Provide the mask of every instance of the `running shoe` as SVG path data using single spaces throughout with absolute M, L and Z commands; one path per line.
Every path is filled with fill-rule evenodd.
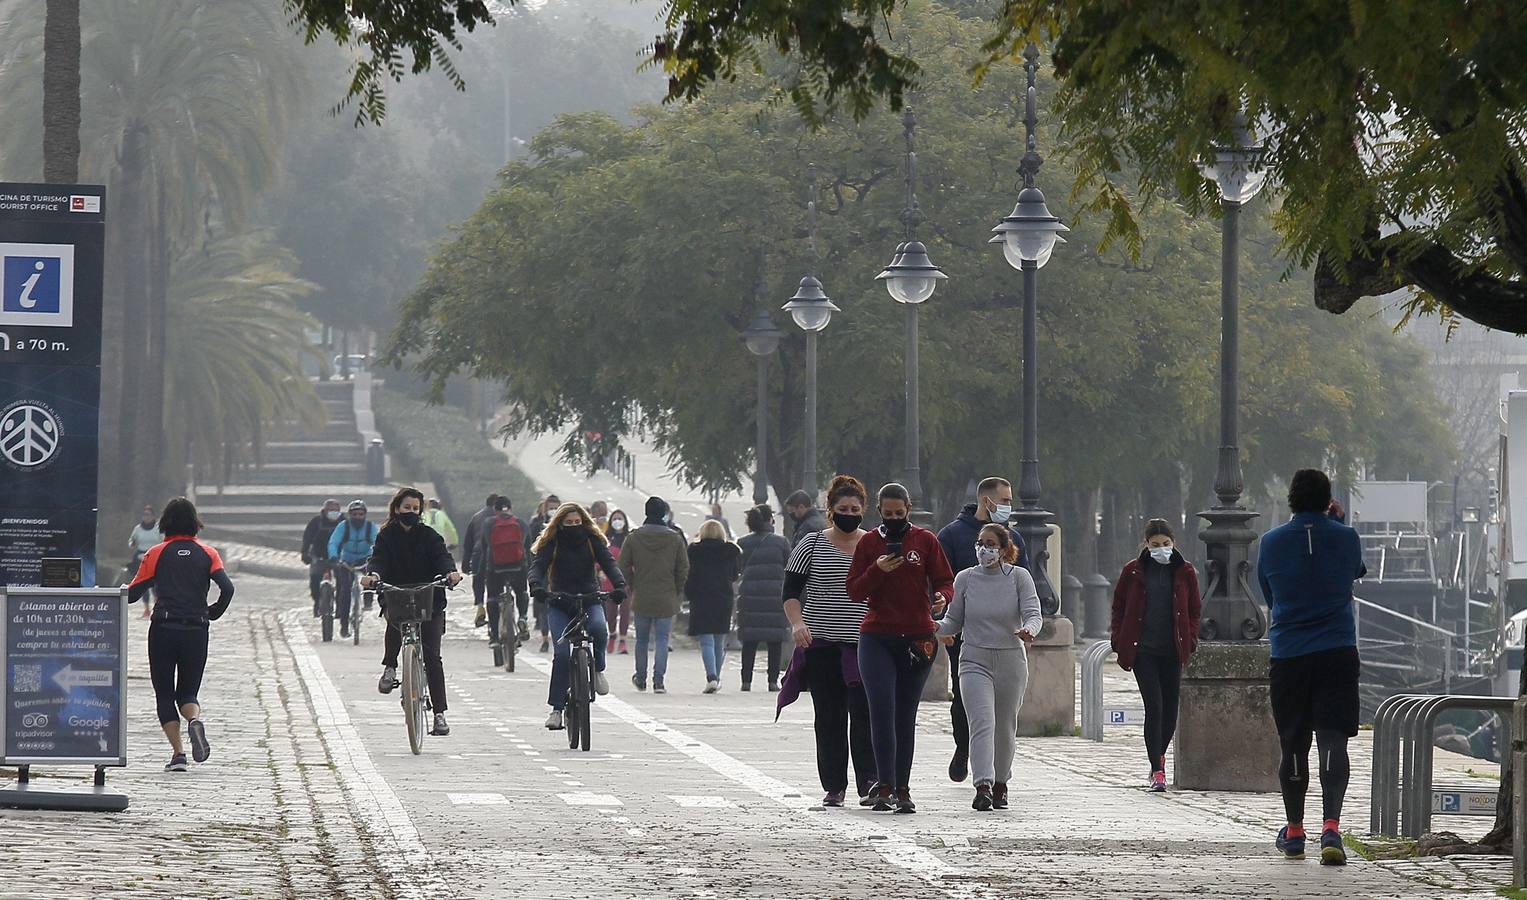
M 1008 784 L 1000 781 L 993 784 L 992 792 L 993 798 L 993 809 L 1000 810 L 1004 810 L 1008 808 Z
M 897 788 L 894 813 L 899 814 L 911 814 L 916 812 L 916 807 L 910 797 L 909 787 Z
M 1346 864 L 1347 858 L 1342 837 L 1337 830 L 1328 829 L 1323 831 L 1321 839 L 1321 850 L 1320 865 L 1342 866 Z
M 565 729 L 563 718 L 563 712 L 560 710 L 553 710 L 549 715 L 545 725 L 546 729 L 556 731 Z
M 619 640 L 618 653 L 626 656 L 629 652 L 626 639 L 623 638 Z
M 609 691 L 609 687 L 607 679 L 604 672 L 596 672 L 594 678 L 594 687 L 596 695 L 603 696 L 608 695 Z
M 477 606 L 475 609 L 475 614 L 474 627 L 479 628 L 484 627 L 487 623 L 487 612 L 485 606 Z
M 614 636 L 608 639 L 606 648 L 607 654 L 614 654 L 616 650 L 617 640 Z
M 190 720 L 188 730 L 192 748 L 192 757 L 196 763 L 204 763 L 210 757 L 210 745 L 207 739 L 203 722 L 200 718 Z
M 740 686 L 740 692 L 751 692 L 751 682 L 742 682 Z
M 1149 784 L 1149 792 L 1166 792 L 1166 782 L 1164 772 L 1159 770 L 1151 773 Z
M 829 808 L 839 808 L 843 807 L 845 798 L 845 791 L 840 790 L 826 793 L 822 802 L 824 807 Z
M 540 653 L 544 654 L 549 652 L 550 646 L 549 637 L 543 635 L 543 638 L 539 650 Z
M 897 800 L 896 794 L 890 786 L 881 785 L 875 790 L 872 809 L 879 812 L 890 811 L 895 807 Z
M 706 687 L 704 688 L 703 693 L 708 694 L 713 694 L 718 692 L 719 688 L 719 682 L 713 678 L 708 678 Z
M 957 747 L 949 764 L 948 773 L 950 780 L 957 783 L 963 782 L 968 776 L 968 749 Z
M 342 625 L 340 633 L 341 638 L 348 638 L 350 635 L 350 629 L 348 625 Z
M 521 643 L 529 642 L 530 634 L 527 618 L 520 618 L 517 623 L 519 635 L 519 639 Z
M 645 692 L 647 687 L 646 681 L 641 675 L 640 673 L 634 673 L 631 679 L 631 682 L 638 692 Z
M 873 807 L 878 802 L 879 792 L 879 787 L 878 783 L 871 783 L 866 791 L 861 797 L 859 803 L 861 807 Z
M 768 684 L 768 692 L 780 692 L 780 686 L 777 679 L 771 679 Z
M 398 687 L 397 671 L 396 667 L 385 667 L 378 683 L 378 692 L 384 694 L 388 694 Z
M 188 769 L 186 758 L 183 753 L 178 753 L 173 755 L 169 763 L 166 764 L 164 770 L 167 772 L 186 772 Z
M 1284 826 L 1278 833 L 1275 843 L 1276 848 L 1288 859 L 1301 860 L 1305 858 L 1305 835 L 1290 837 L 1288 833 L 1288 827 Z
M 653 685 L 653 694 L 666 694 L 667 692 L 663 681 L 655 679 Z
M 435 712 L 433 720 L 433 728 L 430 734 L 438 736 L 446 736 L 450 734 L 450 728 L 443 713 Z
M 975 790 L 975 796 L 972 802 L 972 809 L 979 811 L 991 811 L 994 807 L 994 803 L 991 785 L 984 782 L 977 784 Z

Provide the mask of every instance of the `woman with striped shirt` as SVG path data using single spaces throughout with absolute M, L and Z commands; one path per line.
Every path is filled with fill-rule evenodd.
M 865 486 L 853 476 L 837 475 L 830 484 L 827 499 L 832 526 L 806 535 L 796 544 L 785 569 L 784 607 L 796 646 L 779 706 L 790 703 L 801 689 L 811 692 L 819 778 L 825 794 L 823 806 L 842 807 L 848 784 L 848 766 L 852 759 L 858 797 L 866 797 L 875 778 L 875 762 L 870 740 L 868 708 L 857 665 L 859 632 L 867 610 L 866 604 L 850 599 L 845 583 L 858 541 L 866 534 L 860 528 L 867 499 Z

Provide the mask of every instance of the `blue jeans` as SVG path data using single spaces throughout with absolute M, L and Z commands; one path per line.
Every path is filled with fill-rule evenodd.
M 665 676 L 669 646 L 669 638 L 674 617 L 650 617 L 637 614 L 635 618 L 636 632 L 636 674 L 640 682 L 645 683 L 647 674 L 648 647 L 653 631 L 656 630 L 656 646 L 652 671 L 654 682 L 662 682 Z
M 553 647 L 553 665 L 550 683 L 548 704 L 555 710 L 562 711 L 566 705 L 570 674 L 570 645 L 557 639 Z M 588 608 L 585 629 L 592 644 L 596 670 L 601 672 L 605 671 L 605 649 L 608 638 L 608 627 L 602 605 L 596 605 Z M 573 617 L 570 613 L 549 604 L 548 615 L 550 631 L 553 638 L 559 638 L 569 625 Z
M 727 634 L 705 634 L 699 636 L 699 645 L 707 676 L 707 680 L 719 680 L 726 651 L 726 642 Z

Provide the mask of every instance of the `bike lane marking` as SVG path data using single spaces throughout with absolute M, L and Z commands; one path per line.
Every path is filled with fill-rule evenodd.
M 304 680 L 315 715 L 315 722 L 331 741 L 332 758 L 340 779 L 372 835 L 380 842 L 391 841 L 397 853 L 379 852 L 379 864 L 390 872 L 389 884 L 399 897 L 424 899 L 455 895 L 445 878 L 437 869 L 412 820 L 399 798 L 378 770 L 347 711 L 342 698 L 300 623 L 303 610 L 289 610 L 280 616 L 283 635 Z

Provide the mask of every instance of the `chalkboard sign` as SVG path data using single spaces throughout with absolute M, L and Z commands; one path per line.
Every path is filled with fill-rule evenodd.
M 126 670 L 127 606 L 125 589 L 64 589 L 0 587 L 0 647 L 4 669 L 3 707 L 0 711 L 0 765 L 46 764 L 126 765 Z

